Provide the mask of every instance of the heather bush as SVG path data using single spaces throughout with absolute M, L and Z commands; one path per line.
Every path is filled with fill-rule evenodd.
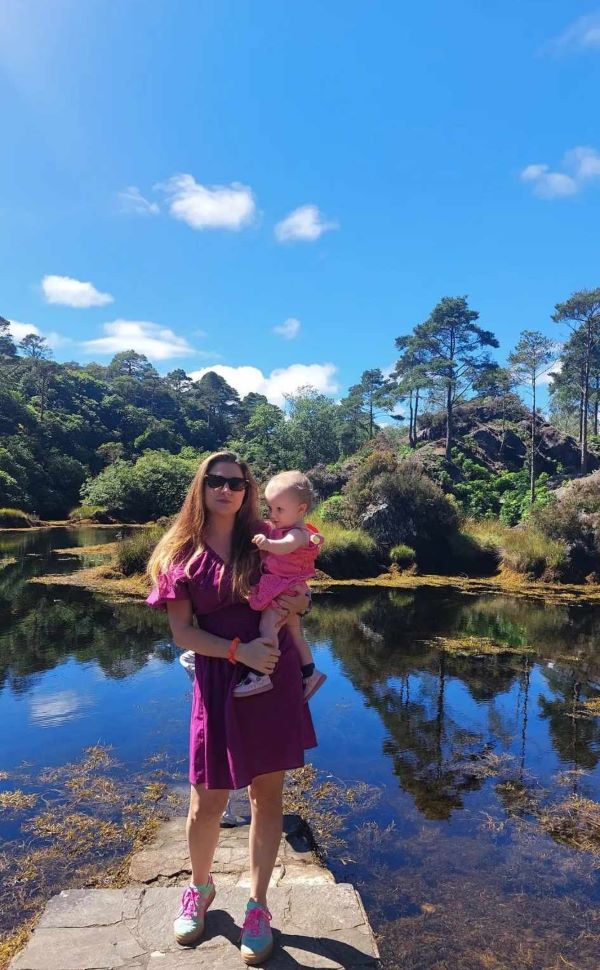
M 379 548 L 388 552 L 392 547 L 401 544 L 414 548 L 419 566 L 431 569 L 441 569 L 447 566 L 448 538 L 458 531 L 459 519 L 457 510 L 451 499 L 425 475 L 418 463 L 410 459 L 397 460 L 392 453 L 375 453 L 354 472 L 345 490 L 349 521 L 352 526 L 363 528 L 376 542 Z

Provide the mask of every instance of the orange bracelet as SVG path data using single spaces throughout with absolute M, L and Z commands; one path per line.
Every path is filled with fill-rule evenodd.
M 236 652 L 239 645 L 241 641 L 239 637 L 235 637 L 230 644 L 227 656 L 227 660 L 234 665 L 237 663 Z

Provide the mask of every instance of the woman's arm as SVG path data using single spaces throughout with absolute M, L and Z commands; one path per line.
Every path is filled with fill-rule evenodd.
M 193 625 L 193 612 L 190 600 L 179 600 L 167 602 L 168 619 L 175 644 L 182 650 L 191 650 L 203 656 L 223 659 L 227 659 L 231 641 L 212 634 Z M 279 648 L 266 638 L 259 637 L 247 643 L 240 643 L 237 648 L 236 659 L 247 666 L 265 673 L 272 673 L 280 654 Z

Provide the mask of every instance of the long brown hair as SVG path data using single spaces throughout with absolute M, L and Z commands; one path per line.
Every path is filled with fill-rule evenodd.
M 257 484 L 247 463 L 231 452 L 217 452 L 207 457 L 200 465 L 189 488 L 180 511 L 171 526 L 155 547 L 148 564 L 147 573 L 153 584 L 157 583 L 159 576 L 166 573 L 174 563 L 185 563 L 185 574 L 189 576 L 191 564 L 196 557 L 205 548 L 205 536 L 208 520 L 204 496 L 204 481 L 207 474 L 214 465 L 220 462 L 238 464 L 248 484 L 242 504 L 235 518 L 231 544 L 232 590 L 235 597 L 244 598 L 250 589 L 252 575 L 257 563 L 256 549 L 250 542 L 259 521 Z

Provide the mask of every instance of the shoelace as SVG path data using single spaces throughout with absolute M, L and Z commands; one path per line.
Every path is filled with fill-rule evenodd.
M 261 935 L 264 929 L 268 928 L 268 922 L 271 922 L 272 917 L 269 911 L 265 909 L 256 907 L 247 911 L 243 926 L 243 930 L 248 930 L 250 936 L 257 937 Z
M 190 918 L 196 918 L 199 906 L 200 894 L 194 887 L 190 886 L 184 892 L 182 898 L 182 904 L 181 915 Z

